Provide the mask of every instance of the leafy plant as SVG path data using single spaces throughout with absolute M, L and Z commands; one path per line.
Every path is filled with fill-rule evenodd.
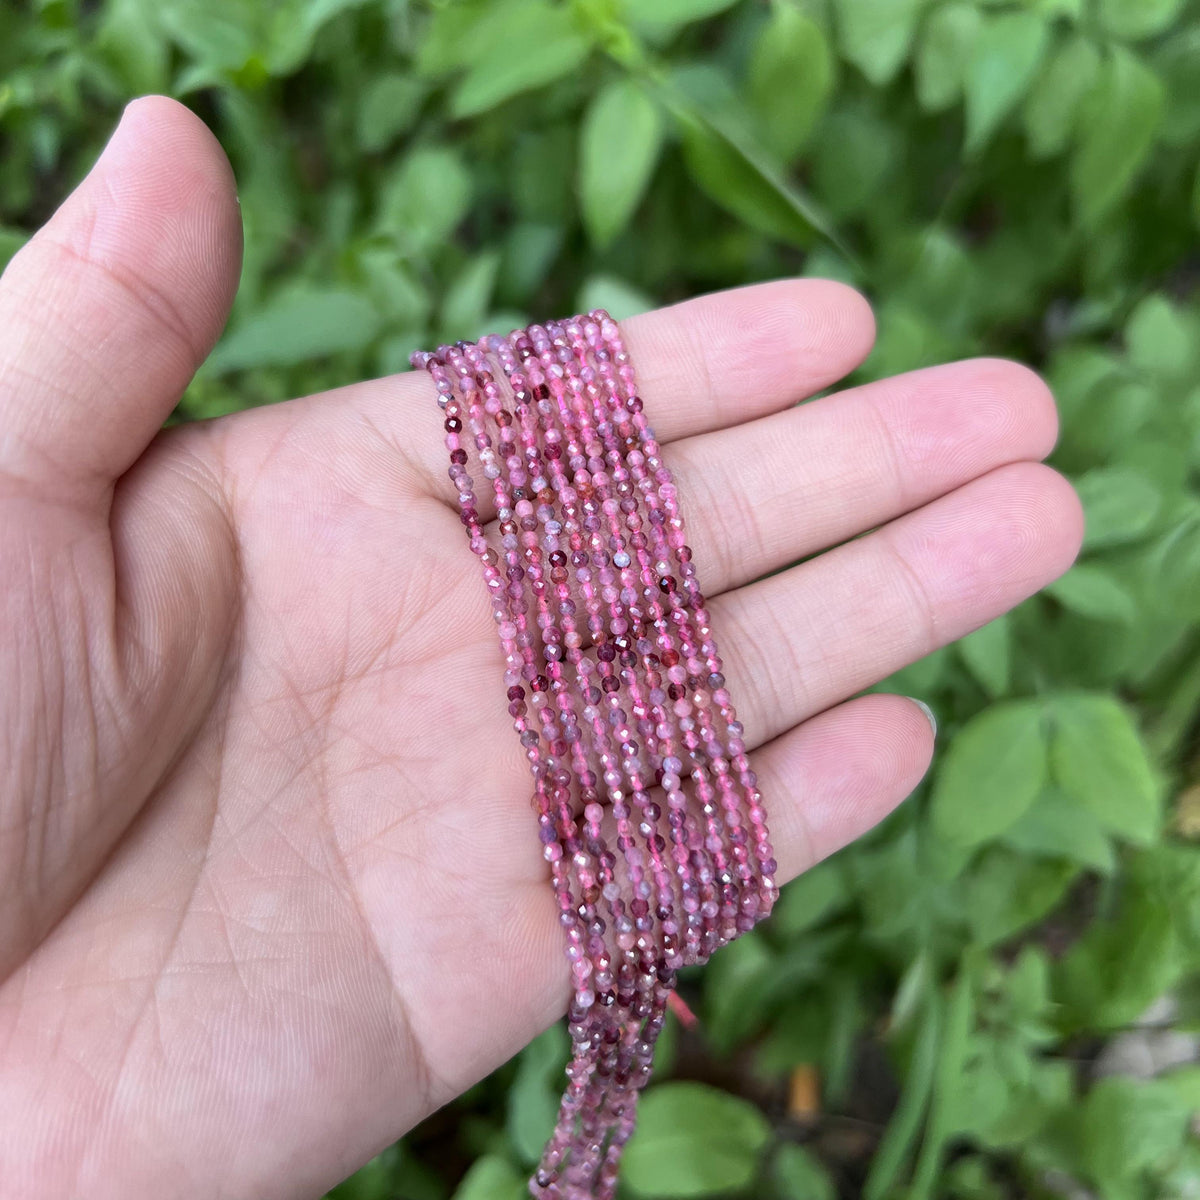
M 927 699 L 940 718 L 942 754 L 918 796 L 871 837 L 788 887 L 775 919 L 683 983 L 702 1023 L 666 1034 L 626 1171 L 626 1195 L 854 1196 L 970 1200 L 1091 1193 L 1110 1200 L 1196 1195 L 1200 1155 L 1188 1131 L 1200 1104 L 1195 1067 L 1152 1078 L 1098 1077 L 1093 1064 L 1104 1041 L 1162 1002 L 1190 1029 L 1200 962 L 1200 853 L 1174 815 L 1176 798 L 1197 784 L 1200 671 L 1200 10 L 1196 0 L 446 0 L 97 0 L 0 6 L 0 262 L 6 261 L 95 154 L 125 99 L 152 88 L 176 93 L 210 121 L 236 166 L 248 238 L 242 288 L 227 335 L 182 401 L 181 416 L 198 418 L 400 368 L 413 347 L 601 302 L 620 315 L 707 289 L 802 271 L 856 282 L 877 304 L 880 342 L 858 380 L 975 353 L 1010 354 L 1040 367 L 1056 390 L 1064 428 L 1055 461 L 1079 487 L 1089 524 L 1082 562 L 1044 595 L 882 685 Z M 551 1119 L 564 1046 L 557 1030 L 337 1189 L 338 1200 L 515 1198 Z

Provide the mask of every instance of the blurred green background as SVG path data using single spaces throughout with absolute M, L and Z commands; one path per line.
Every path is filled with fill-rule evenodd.
M 94 157 L 128 97 L 161 90 L 189 102 L 218 132 L 239 177 L 248 244 L 241 292 L 226 336 L 180 406 L 184 417 L 204 417 L 402 368 L 412 348 L 602 303 L 619 315 L 714 288 L 795 273 L 841 277 L 863 288 L 878 307 L 880 343 L 858 379 L 979 352 L 1017 356 L 1045 371 L 1061 404 L 1065 430 L 1054 462 L 1078 484 L 1089 518 L 1082 561 L 1043 596 L 883 685 L 930 701 L 942 723 L 940 758 L 919 795 L 873 836 L 789 886 L 774 920 L 683 981 L 698 1027 L 669 1026 L 624 1176 L 625 1197 L 737 1196 L 777 1200 L 1199 1197 L 1200 823 L 1200 4 L 1181 0 L 478 0 L 437 4 L 415 0 L 50 0 L 0 6 L 0 263 L 45 218 Z M 552 1120 L 566 1037 L 557 1029 L 334 1191 L 337 1200 L 516 1200 Z

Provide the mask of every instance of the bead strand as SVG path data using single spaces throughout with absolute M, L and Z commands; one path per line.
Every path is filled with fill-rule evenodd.
M 429 371 L 441 410 L 451 479 L 470 549 L 479 558 L 502 652 L 509 713 L 530 766 L 538 829 L 564 934 L 573 992 L 567 1018 L 573 1050 L 556 1127 L 529 1188 L 541 1200 L 614 1200 L 621 1154 L 635 1126 L 638 1096 L 647 1079 L 678 966 L 698 962 L 767 915 L 778 893 L 762 795 L 728 691 L 671 476 L 643 411 L 632 364 L 615 321 L 600 311 L 414 355 L 413 366 Z M 473 456 L 491 488 L 498 519 L 485 526 L 468 464 Z
M 566 558 L 559 545 L 559 534 L 577 535 L 578 525 L 565 476 L 561 468 L 558 441 L 553 428 L 541 430 L 546 447 L 543 460 L 538 451 L 535 392 L 542 384 L 531 382 L 518 365 L 511 348 L 499 338 L 489 342 L 510 385 L 527 457 L 537 481 L 544 470 L 562 503 L 563 521 L 555 521 L 544 490 L 538 512 L 546 532 L 548 558 L 559 575 L 554 581 L 559 593 L 559 609 L 563 616 L 563 640 L 567 662 L 573 666 L 584 703 L 584 716 L 599 698 L 589 679 L 594 664 L 579 651 L 583 640 L 574 623 L 575 604 L 566 585 Z M 583 752 L 584 741 L 581 736 L 573 741 L 574 759 L 591 849 L 600 868 L 599 882 L 618 934 L 626 921 L 624 903 L 612 872 L 615 860 L 606 846 L 599 826 L 603 814 L 595 788 L 596 777 Z M 565 1099 L 558 1123 L 538 1174 L 546 1188 L 557 1178 L 556 1172 L 575 1117 L 595 1118 L 595 1104 L 588 1105 L 589 1093 L 604 1065 L 601 1061 L 588 1076 L 576 1075 Z M 613 983 L 608 954 L 601 950 L 588 966 L 594 970 L 593 980 L 605 985 L 596 998 L 602 1008 L 611 1006 L 617 1001 L 610 989 Z M 600 755 L 613 751 L 604 726 L 596 720 L 592 722 Z M 623 958 L 632 961 L 632 946 L 619 948 Z M 614 786 L 605 781 L 610 803 L 614 797 Z M 559 696 L 570 706 L 569 691 L 562 689 Z M 582 964 L 576 961 L 571 964 L 577 971 Z
M 644 408 L 637 392 L 635 374 L 616 322 L 603 310 L 596 310 L 589 315 L 595 322 L 617 368 L 618 394 L 631 414 L 648 465 L 654 462 L 670 528 L 678 537 L 669 540 L 684 577 L 684 584 L 697 629 L 703 637 L 702 647 L 711 677 L 719 677 L 719 684 L 712 693 L 726 726 L 736 726 L 739 744 L 742 730 L 728 692 L 724 686 L 723 665 L 717 653 L 705 601 L 698 585 L 690 551 L 683 539 L 683 520 L 677 505 L 674 483 L 660 457 L 658 445 L 644 415 Z M 776 867 L 756 779 L 741 744 L 739 755 L 739 779 L 747 795 L 749 814 L 754 831 L 760 875 L 756 885 L 767 913 L 779 895 L 774 878 Z M 746 923 L 739 921 L 739 932 L 746 932 L 758 918 L 757 912 L 746 912 L 744 895 L 742 900 Z M 744 867 L 741 856 L 734 853 L 740 865 Z

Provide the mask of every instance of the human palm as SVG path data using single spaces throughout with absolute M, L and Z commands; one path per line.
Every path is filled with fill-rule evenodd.
M 203 126 L 170 100 L 136 103 L 99 166 L 0 280 L 0 596 L 6 631 L 0 662 L 0 1168 L 10 1197 L 312 1197 L 499 1063 L 564 1011 L 569 985 L 523 757 L 500 698 L 502 663 L 483 588 L 447 491 L 437 408 L 424 375 L 385 379 L 161 434 L 158 428 L 222 326 L 236 278 L 241 236 L 227 164 Z M 794 407 L 856 366 L 874 332 L 866 303 L 840 284 L 792 280 L 704 298 L 625 323 L 648 411 L 664 444 L 768 805 L 783 881 L 868 828 L 910 791 L 929 763 L 933 730 L 907 698 L 854 693 L 1010 607 L 1065 569 L 1079 547 L 1080 511 L 1067 484 L 1037 462 L 1053 445 L 1055 416 L 1046 388 L 1026 369 L 990 359 L 925 370 Z

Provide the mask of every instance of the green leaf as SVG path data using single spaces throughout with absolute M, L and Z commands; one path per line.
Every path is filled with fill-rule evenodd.
M 252 10 L 207 5 L 200 0 L 177 0 L 174 4 L 158 5 L 158 15 L 167 33 L 200 67 L 215 74 L 233 71 L 243 67 L 254 51 L 256 32 L 248 18 L 253 15 Z
M 919 15 L 926 0 L 837 0 L 839 43 L 843 56 L 862 71 L 870 83 L 879 86 L 889 83 L 907 60 Z
M 817 231 L 840 246 L 824 218 L 812 203 L 790 184 L 781 178 L 773 167 L 738 135 L 719 128 L 717 123 L 689 109 L 676 108 L 676 112 L 682 122 L 685 161 L 692 179 L 714 200 L 748 225 L 770 237 L 799 246 L 808 246 Z
M 1070 181 L 1079 222 L 1086 227 L 1095 226 L 1126 193 L 1148 155 L 1161 122 L 1164 104 L 1164 89 L 1158 78 L 1130 51 L 1117 46 L 1103 65 L 1081 115 L 1081 139 L 1071 164 Z
M 1193 1114 L 1200 1113 L 1200 1066 L 1193 1065 L 1175 1069 L 1162 1076 L 1162 1082 L 1173 1090 Z
M 908 1200 L 927 1200 L 933 1193 L 946 1143 L 958 1127 L 963 1093 L 963 1075 L 974 1018 L 974 991 L 969 971 L 965 960 L 960 966 L 946 1009 L 934 1078 L 928 1121 Z
M 455 4 L 435 5 L 431 20 L 417 49 L 415 66 L 419 74 L 430 77 L 446 74 L 465 65 L 481 52 L 508 10 L 523 0 L 507 0 L 499 4 L 492 0 L 461 0 Z
M 576 309 L 582 313 L 598 308 L 606 309 L 614 319 L 619 320 L 653 309 L 657 304 L 653 299 L 626 281 L 607 275 L 595 275 L 586 280 L 576 300 Z
M 1060 901 L 1079 871 L 1078 864 L 1061 860 L 1031 859 L 1000 843 L 986 848 L 959 879 L 962 892 L 960 900 L 961 910 L 977 942 L 985 946 L 1005 941 L 1043 919 Z
M 958 652 L 973 676 L 993 700 L 1000 697 L 1009 690 L 1012 653 L 1011 624 L 1008 615 L 1002 615 L 957 642 Z
M 1005 981 L 1006 999 L 1013 1017 L 1022 1021 L 1037 1022 L 1052 1013 L 1052 1003 L 1050 992 L 1050 963 L 1046 950 L 1037 944 L 1026 944 L 1022 948 Z M 1044 1030 L 1042 1036 L 1051 1037 L 1050 1031 Z
M 1148 560 L 1148 565 L 1155 583 L 1155 600 L 1181 615 L 1194 622 L 1197 610 L 1197 597 L 1200 593 L 1200 503 L 1192 502 L 1180 514 L 1178 523 L 1153 544 Z
M 943 1018 L 941 997 L 934 988 L 928 992 L 922 1023 L 918 1034 L 901 1097 L 872 1162 L 870 1171 L 863 1189 L 864 1200 L 882 1200 L 893 1195 L 901 1172 L 916 1138 L 926 1111 L 932 1090 L 938 1062 Z
M 370 152 L 381 150 L 413 125 L 426 92 L 426 85 L 409 73 L 389 72 L 372 77 L 363 92 L 358 111 L 358 136 L 361 149 Z
M 817 233 L 852 263 L 855 259 L 816 204 L 783 176 L 751 135 L 748 123 L 738 119 L 735 96 L 728 96 L 723 106 L 718 88 L 723 81 L 722 72 L 701 70 L 697 72 L 677 71 L 672 80 L 660 86 L 660 95 L 681 129 L 686 163 L 691 176 L 715 201 L 767 235 L 806 246 Z M 716 100 L 691 93 L 717 91 Z
M 1137 1177 L 1142 1171 L 1160 1164 L 1183 1146 L 1190 1115 L 1186 1105 L 1170 1086 L 1160 1081 L 1140 1082 L 1125 1077 L 1116 1076 L 1103 1079 L 1094 1085 L 1084 1101 L 1081 1126 L 1081 1149 L 1084 1162 L 1092 1179 L 1100 1183 Z
M 636 28 L 641 29 L 654 36 L 664 36 L 689 23 L 719 14 L 732 7 L 738 0 L 639 0 L 629 6 L 629 17 Z
M 365 247 L 359 252 L 355 260 L 382 321 L 389 327 L 415 332 L 424 330 L 433 304 L 422 283 L 390 247 L 377 244 Z
M 1127 467 L 1098 467 L 1076 480 L 1076 489 L 1084 509 L 1085 519 L 1084 547 L 1089 550 L 1126 544 L 1139 539 L 1151 529 L 1162 505 L 1162 494 L 1141 472 Z
M 1003 836 L 1003 843 L 1026 853 L 1046 857 L 1067 859 L 1108 875 L 1117 865 L 1108 834 L 1093 812 L 1073 798 L 1050 786 L 1034 804 Z
M 1102 387 L 1120 378 L 1124 369 L 1122 360 L 1110 351 L 1087 345 L 1067 345 L 1052 359 L 1049 380 L 1064 419 L 1072 425 L 1082 424 L 1096 392 Z
M 988 18 L 977 37 L 967 66 L 965 81 L 966 133 L 965 146 L 968 153 L 977 152 L 990 138 L 1002 121 L 1024 96 L 1036 72 L 1046 48 L 1048 33 L 1046 22 L 1037 13 L 1017 11 Z
M 1149 844 L 1157 837 L 1161 824 L 1162 792 L 1142 742 L 1127 712 L 1113 698 L 1099 694 L 1060 697 L 1053 703 L 1053 732 L 1051 742 L 1051 773 L 1057 785 L 1075 801 L 1091 810 L 1108 831 L 1135 843 Z
M 834 1016 L 829 995 L 807 988 L 802 995 L 784 1004 L 774 1015 L 762 1039 L 756 1044 L 755 1063 L 757 1072 L 769 1078 L 784 1075 L 800 1064 L 819 1064 L 828 1053 Z
M 401 164 L 397 172 L 385 183 L 381 193 L 379 223 L 381 231 L 391 234 L 399 243 L 419 252 L 428 252 L 445 239 L 462 220 L 469 209 L 472 192 L 472 177 L 461 155 L 449 147 L 431 145 L 415 149 Z
M 1045 591 L 1067 609 L 1081 616 L 1097 620 L 1131 624 L 1136 620 L 1138 611 L 1136 601 L 1128 589 L 1106 568 L 1091 564 L 1079 564 L 1046 587 Z
M 1109 911 L 1102 920 L 1094 921 L 1058 964 L 1055 973 L 1055 997 L 1059 1004 L 1059 1023 L 1067 1032 L 1084 1028 L 1094 1030 L 1121 1027 L 1140 1017 L 1151 1003 L 1177 984 L 1188 964 L 1178 926 L 1186 926 L 1195 904 L 1195 852 L 1186 851 L 1186 871 L 1179 871 L 1178 852 L 1173 846 L 1145 851 L 1133 858 L 1120 880 L 1120 905 L 1115 916 Z
M 706 972 L 704 994 L 704 1022 L 707 1035 L 719 1052 L 727 1052 L 755 1031 L 763 1016 L 761 1005 L 755 1002 L 760 999 L 777 968 L 777 957 L 762 936 L 752 931 L 725 948 L 716 956 Z
M 748 89 L 750 103 L 760 118 L 768 148 L 784 161 L 792 159 L 805 143 L 815 123 L 826 107 L 834 86 L 834 59 L 824 32 L 816 22 L 788 2 L 778 5 L 758 36 L 750 59 Z
M 942 1181 L 947 1190 L 944 1194 L 954 1200 L 1005 1200 L 1006 1191 L 995 1177 L 989 1160 L 983 1157 L 967 1157 L 963 1156 L 946 1166 Z
M 841 865 L 837 861 L 826 860 L 805 872 L 785 886 L 773 911 L 771 926 L 779 934 L 786 937 L 795 937 L 814 927 L 848 901 L 849 892 Z
M 505 1158 L 489 1154 L 477 1160 L 468 1172 L 453 1195 L 453 1200 L 528 1200 L 528 1191 L 525 1180 Z
M 389 1147 L 354 1174 L 329 1192 L 324 1200 L 396 1200 L 399 1196 L 406 1200 L 446 1200 L 448 1193 L 445 1183 L 433 1170 L 418 1158 L 401 1142 Z
M 602 249 L 625 229 L 644 194 L 658 160 L 662 143 L 663 123 L 659 107 L 633 79 L 618 79 L 601 90 L 589 105 L 582 122 L 580 136 L 579 188 L 583 221 L 594 243 Z
M 578 217 L 578 199 L 574 184 L 578 137 L 576 129 L 564 123 L 558 123 L 517 137 L 507 164 L 506 204 L 510 199 L 520 216 L 541 223 L 554 223 L 561 229 Z
M 1180 309 L 1163 296 L 1156 293 L 1145 298 L 1132 312 L 1125 328 L 1125 338 L 1130 360 L 1135 366 L 1149 374 L 1167 377 L 1190 376 L 1196 359 L 1197 330 Z
M 898 145 L 893 127 L 859 106 L 846 106 L 831 112 L 822 123 L 811 149 L 813 188 L 826 208 L 839 220 L 858 216 L 876 209 L 875 203 L 895 174 Z M 876 369 L 883 370 L 882 358 L 892 371 L 893 359 L 888 358 L 889 334 L 904 348 L 910 362 L 928 352 L 923 340 L 912 328 L 903 328 L 911 310 L 898 311 L 903 305 L 893 305 L 881 314 L 882 337 L 876 351 Z M 909 324 L 919 322 L 922 317 L 915 315 Z
M 933 970 L 928 952 L 923 948 L 909 962 L 894 991 L 887 1020 L 889 1030 L 893 1033 L 904 1030 L 910 1026 L 924 1010 L 930 999 L 930 994 L 936 990 L 937 984 L 933 977 Z
M 770 1137 L 770 1125 L 758 1109 L 746 1101 L 699 1083 L 677 1082 L 650 1088 L 640 1102 L 637 1128 L 626 1149 L 622 1172 L 623 1183 L 637 1196 L 675 1200 L 716 1194 L 746 1187 L 756 1175 L 762 1151 Z
M 346 10 L 362 6 L 368 0 L 292 0 L 270 6 L 267 40 L 266 68 L 272 76 L 286 76 L 298 69 L 309 57 L 318 34 L 336 17 Z
M 277 296 L 266 306 L 240 320 L 220 342 L 208 360 L 207 369 L 217 373 L 264 366 L 287 365 L 363 348 L 371 342 L 378 331 L 379 321 L 374 307 L 363 296 L 349 291 L 301 286 Z
M 324 1200 L 388 1200 L 393 1193 L 392 1180 L 395 1156 L 393 1147 L 371 1160 L 327 1194 Z
M 794 1143 L 784 1143 L 774 1156 L 771 1167 L 771 1178 L 776 1187 L 779 1200 L 836 1200 L 836 1190 L 830 1176 L 816 1158 L 801 1146 Z
M 540 1159 L 543 1149 L 554 1128 L 559 1108 L 564 1068 L 570 1052 L 569 1038 L 563 1024 L 556 1024 L 548 1029 L 521 1052 L 518 1069 L 507 1096 L 507 1132 L 515 1152 L 523 1163 L 532 1166 Z
M 1167 99 L 1162 134 L 1163 140 L 1171 146 L 1180 148 L 1194 146 L 1194 141 L 1200 134 L 1200 25 L 1194 24 L 1179 29 L 1155 48 L 1152 61 L 1155 70 L 1164 83 Z
M 447 289 L 442 306 L 442 326 L 447 336 L 452 340 L 479 336 L 492 299 L 500 261 L 499 251 L 486 251 L 472 256 Z
M 525 304 L 541 284 L 563 247 L 563 231 L 556 225 L 523 220 L 512 225 L 506 237 L 501 275 L 501 283 L 505 296 L 513 298 Z
M 111 0 L 105 7 L 103 19 L 96 35 L 96 47 L 112 62 L 131 93 L 161 92 L 167 89 L 170 47 L 155 16 L 156 6 L 144 0 Z
M 924 657 L 895 672 L 877 685 L 877 690 L 916 697 L 928 696 L 943 685 L 951 665 L 949 647 L 940 647 Z
M 447 1184 L 436 1169 L 410 1152 L 403 1152 L 394 1168 L 390 1182 L 391 1190 L 387 1194 L 387 1200 L 446 1200 L 448 1195 Z
M 967 723 L 952 742 L 936 776 L 931 802 L 931 817 L 935 831 L 949 842 L 964 846 L 974 846 L 991 839 L 1012 825 L 1038 796 L 1046 780 L 1046 746 L 1043 708 L 1034 702 L 1022 701 L 993 705 Z
M 1162 32 L 1170 27 L 1183 7 L 1183 0 L 1098 0 L 1098 14 L 1101 25 L 1106 32 L 1117 38 L 1134 39 L 1149 37 Z
M 925 20 L 914 64 L 915 83 L 918 101 L 925 111 L 936 112 L 950 107 L 961 96 L 966 67 L 972 56 L 976 41 L 983 26 L 983 17 L 976 5 L 969 3 L 950 3 L 934 10 Z
M 1078 34 L 1067 38 L 1052 56 L 1030 91 L 1022 113 L 1031 151 L 1037 157 L 1048 157 L 1062 153 L 1068 147 L 1077 127 L 1082 103 L 1094 86 L 1101 66 L 1101 55 L 1094 42 L 1086 36 Z
M 569 8 L 552 6 L 544 0 L 515 0 L 490 10 L 487 25 L 489 36 L 474 34 L 474 44 L 479 48 L 451 97 L 450 114 L 462 118 L 479 114 L 522 92 L 541 87 L 568 74 L 580 66 L 591 50 L 591 43 L 578 26 Z M 536 53 L 529 52 L 536 45 Z

